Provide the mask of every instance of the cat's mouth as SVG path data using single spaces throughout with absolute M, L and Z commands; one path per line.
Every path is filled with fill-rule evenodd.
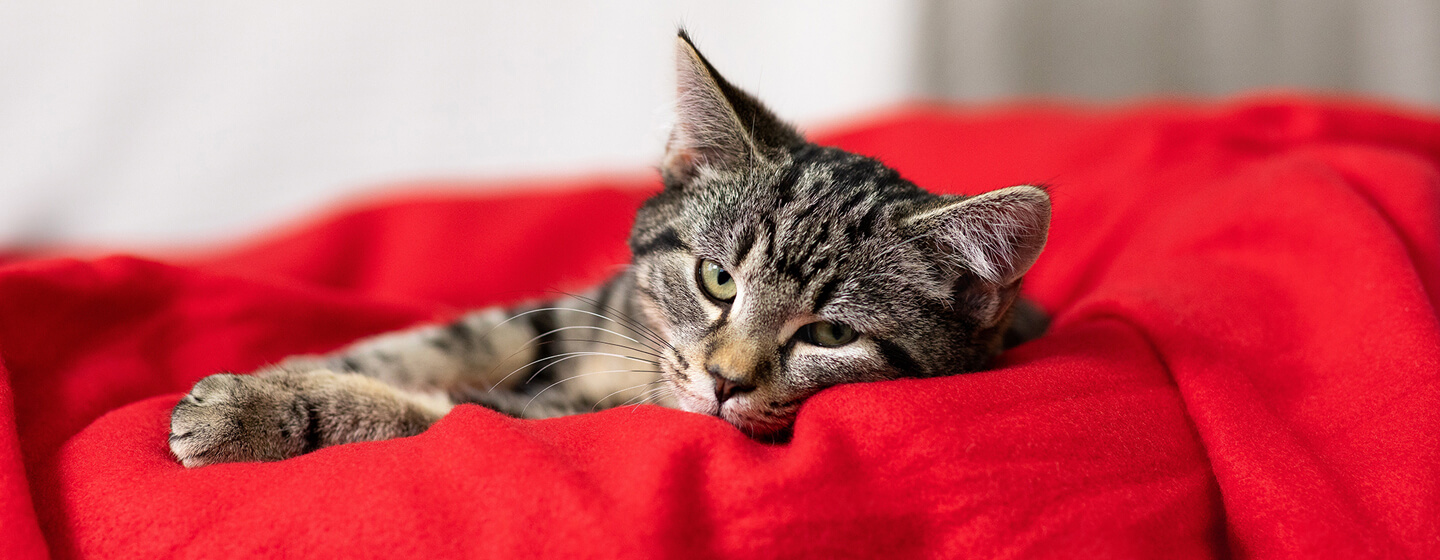
M 721 402 L 711 392 L 711 387 L 701 387 L 676 363 L 675 356 L 667 356 L 661 363 L 662 377 L 670 387 L 675 402 L 681 410 L 720 418 L 752 438 L 769 442 L 786 440 L 804 397 L 767 403 L 751 395 L 743 395 Z
M 794 422 L 794 413 L 775 417 L 770 411 L 734 406 L 741 403 L 726 403 L 718 416 L 753 438 L 764 440 L 770 439 L 782 432 L 787 432 Z
M 671 386 L 676 402 L 681 410 L 721 418 L 749 436 L 764 441 L 770 441 L 782 434 L 788 434 L 798 409 L 798 403 L 793 401 L 778 409 L 768 408 L 762 404 L 751 403 L 748 397 L 739 397 L 720 404 L 715 397 L 702 392 L 696 388 L 673 366 L 664 368 L 665 379 Z

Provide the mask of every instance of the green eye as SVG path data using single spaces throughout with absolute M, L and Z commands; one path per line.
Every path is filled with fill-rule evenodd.
M 858 333 L 850 327 L 836 323 L 821 321 L 808 324 L 801 328 L 797 334 L 802 341 L 814 345 L 824 347 L 839 347 L 850 343 L 858 338 Z
M 715 262 L 707 259 L 701 259 L 697 272 L 702 290 L 710 297 L 718 302 L 726 303 L 734 300 L 738 289 L 736 282 L 729 272 Z

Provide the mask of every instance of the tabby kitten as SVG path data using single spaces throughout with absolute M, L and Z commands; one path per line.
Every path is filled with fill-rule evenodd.
M 329 355 L 294 357 L 250 375 L 216 374 L 200 380 L 172 411 L 170 449 L 187 468 L 223 462 L 279 460 L 342 443 L 402 437 L 422 432 L 458 403 L 470 402 L 525 419 L 551 417 L 646 401 L 722 418 L 754 437 L 783 435 L 807 397 L 836 384 L 974 371 L 985 367 L 1004 345 L 1035 336 L 1043 329 L 1043 315 L 1017 297 L 1021 279 L 1046 242 L 1051 205 L 1046 191 L 1028 186 L 1007 188 L 972 197 L 931 195 L 873 159 L 810 143 L 748 94 L 732 86 L 702 57 L 682 30 L 678 38 L 678 117 L 660 169 L 665 188 L 639 209 L 629 242 L 634 264 L 590 293 L 509 309 L 477 310 L 450 324 L 426 326 L 367 339 Z

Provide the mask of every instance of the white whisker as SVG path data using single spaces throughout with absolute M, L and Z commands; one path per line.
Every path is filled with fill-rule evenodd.
M 670 388 L 667 384 L 644 392 L 618 405 L 617 408 L 629 405 L 633 401 L 638 398 L 645 397 L 639 402 L 634 404 L 644 404 L 661 391 L 667 390 Z
M 501 385 L 512 375 L 528 367 L 549 360 L 553 360 L 536 371 L 527 379 L 527 383 L 534 380 L 540 373 L 559 363 L 584 356 L 605 356 L 635 361 L 652 365 L 658 365 L 657 362 L 620 354 L 589 351 L 578 351 L 558 354 L 535 360 L 512 371 L 492 385 L 489 390 L 493 391 L 494 387 Z
M 548 390 L 568 381 L 576 379 L 595 375 L 611 373 L 621 373 L 634 372 L 638 370 L 604 370 L 602 371 L 590 372 L 565 378 L 555 382 L 538 391 L 526 404 L 521 411 L 520 416 L 524 417 L 525 412 L 532 403 Z
M 637 334 L 642 334 L 635 328 L 615 319 L 604 315 L 581 309 L 564 307 L 555 307 L 551 306 L 528 310 L 509 317 L 491 327 L 479 338 L 483 339 L 504 325 L 517 319 L 536 313 L 554 311 L 566 311 L 584 314 L 603 319 L 629 328 Z M 537 335 L 523 344 L 503 360 L 497 363 L 496 368 L 526 349 L 535 341 L 556 331 L 552 331 Z M 661 349 L 613 331 L 599 327 L 588 327 L 606 331 L 636 343 L 653 351 L 658 351 Z
M 607 317 L 609 320 L 622 323 L 638 334 L 675 351 L 666 339 L 647 326 L 641 321 L 626 313 L 607 305 L 603 302 L 582 295 L 559 292 L 570 297 L 596 306 L 604 310 L 617 314 L 626 320 L 622 322 L 614 318 Z
M 539 343 L 535 345 L 537 347 L 549 344 L 568 343 L 587 343 L 602 344 L 628 350 L 659 359 L 663 357 L 659 354 L 651 351 L 615 342 L 587 339 L 558 339 Z
M 639 344 L 651 352 L 641 351 L 641 352 L 659 359 L 661 356 L 655 353 L 650 353 L 659 350 L 642 342 L 611 330 L 600 327 L 585 325 L 574 325 L 570 326 L 560 327 L 537 335 L 528 340 L 503 360 L 497 362 L 495 366 L 491 368 L 490 373 L 493 373 L 501 365 L 507 362 L 513 357 L 535 345 L 535 342 L 545 337 L 562 331 L 576 329 L 588 329 L 601 331 L 612 334 Z M 552 307 L 534 310 L 525 313 L 531 313 L 544 310 L 565 310 L 569 308 L 556 308 Z M 581 310 L 570 309 L 568 310 L 586 313 L 600 317 L 604 317 L 593 313 L 585 312 Z M 514 374 L 518 369 L 508 374 L 500 380 L 502 382 L 510 376 Z M 534 363 L 534 361 L 519 368 L 522 369 Z M 496 324 L 496 328 L 504 323 Z M 521 314 L 510 319 L 518 318 Z M 495 386 L 501 383 L 496 381 Z M 589 342 L 600 342 L 598 341 L 586 341 Z M 504 322 L 509 322 L 509 318 Z
M 611 334 L 653 350 L 655 349 L 636 339 L 624 335 L 612 330 L 594 326 L 586 325 L 573 325 L 569 326 L 559 327 L 537 335 L 525 343 L 526 346 L 533 342 L 549 335 L 568 330 L 583 329 L 595 330 Z
M 539 312 L 554 311 L 566 311 L 585 314 L 626 326 L 630 326 L 613 318 L 604 315 L 581 309 L 565 307 L 552 307 L 554 306 L 534 309 L 525 311 L 512 316 L 492 327 L 491 331 L 513 320 Z
M 633 390 L 650 385 L 653 385 L 659 383 L 667 383 L 664 378 L 631 386 L 614 391 L 597 400 L 595 404 L 592 407 L 591 412 L 598 410 L 599 405 L 611 397 L 625 391 Z M 648 370 L 629 370 L 632 371 L 639 372 Z M 656 371 L 654 373 L 660 373 L 662 372 Z

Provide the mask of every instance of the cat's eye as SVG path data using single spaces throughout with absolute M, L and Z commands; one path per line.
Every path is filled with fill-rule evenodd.
M 824 321 L 820 321 L 805 325 L 797 332 L 797 336 L 801 341 L 814 345 L 824 347 L 839 347 L 850 343 L 858 338 L 858 333 L 851 327 L 841 324 Z
M 707 296 L 718 302 L 725 303 L 733 301 L 737 293 L 738 288 L 735 280 L 728 271 L 712 260 L 701 259 L 697 272 L 700 286 Z

